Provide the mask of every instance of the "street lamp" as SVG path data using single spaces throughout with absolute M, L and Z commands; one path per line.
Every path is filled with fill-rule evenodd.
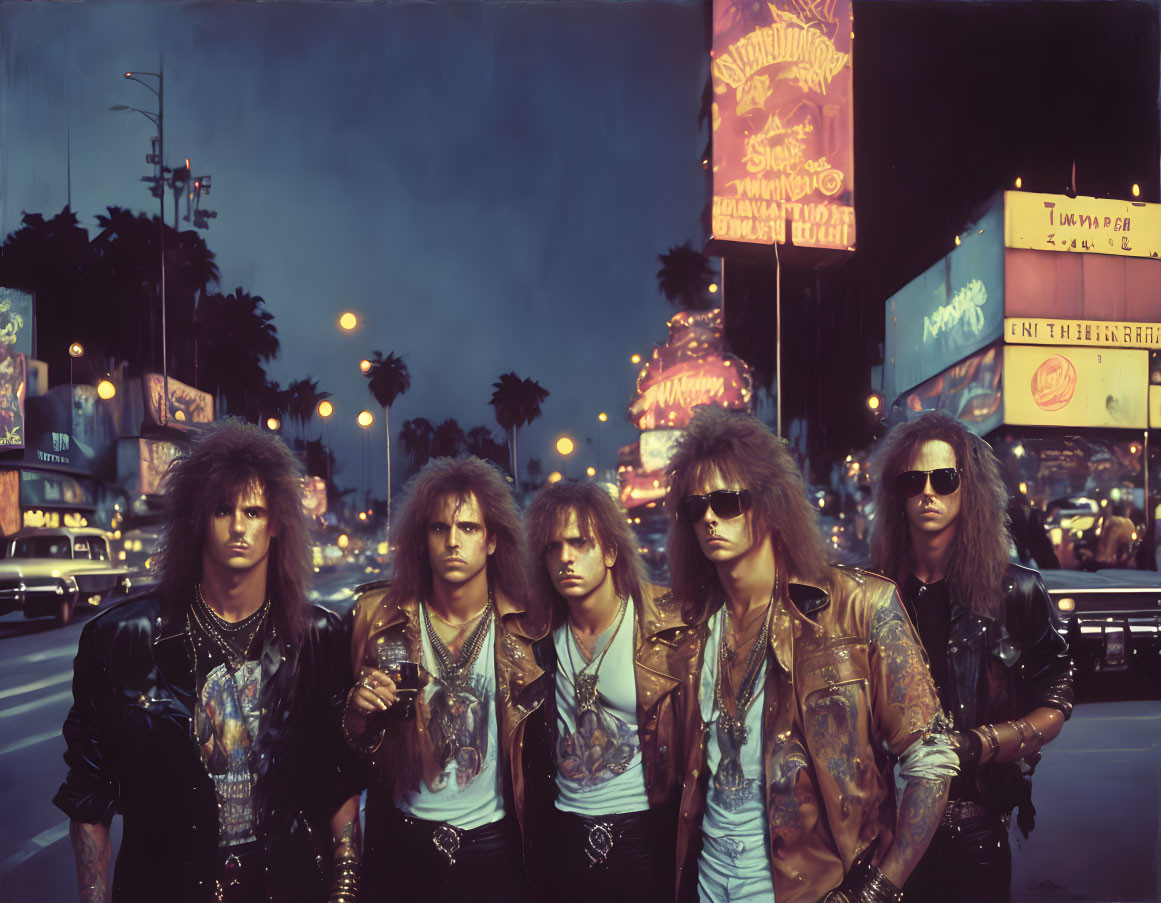
M 555 445 L 556 451 L 561 455 L 566 457 L 574 452 L 575 446 L 574 440 L 567 436 L 561 436 L 557 441 Z
M 370 427 L 374 422 L 374 414 L 368 410 L 363 410 L 356 416 L 357 423 L 361 428 L 366 429 Z
M 359 370 L 364 374 L 368 374 L 372 367 L 372 362 L 368 359 L 362 359 L 359 364 Z
M 342 313 L 338 319 L 338 324 L 342 330 L 350 332 L 354 330 L 358 325 L 358 317 L 352 312 L 348 311 Z
M 317 411 L 320 417 L 324 419 L 328 418 L 334 413 L 334 405 L 328 400 L 325 399 L 320 401 L 317 407 Z
M 266 421 L 267 428 L 272 431 L 277 432 L 280 428 L 281 424 L 278 418 L 271 416 Z
M 601 424 L 607 422 L 608 418 L 607 413 L 602 411 L 597 415 L 596 444 L 596 469 L 600 470 L 600 428 Z
M 110 400 L 116 396 L 116 386 L 107 378 L 101 380 L 97 386 L 97 395 L 103 400 Z

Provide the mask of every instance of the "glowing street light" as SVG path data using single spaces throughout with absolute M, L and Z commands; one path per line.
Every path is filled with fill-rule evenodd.
M 363 410 L 356 416 L 357 423 L 361 428 L 366 429 L 370 427 L 374 422 L 374 415 L 368 410 Z
M 561 436 L 557 441 L 555 445 L 556 450 L 560 455 L 565 456 L 572 454 L 575 448 L 575 443 L 569 436 Z
M 109 400 L 115 397 L 116 393 L 116 386 L 108 379 L 102 379 L 97 386 L 97 395 L 103 400 Z
M 710 283 L 708 286 L 708 292 L 711 294 L 717 293 L 719 289 L 718 283 Z
M 84 354 L 84 347 L 78 342 L 72 342 L 68 348 L 68 352 L 71 358 L 81 358 Z
M 1131 188 L 1132 196 L 1136 198 L 1140 196 L 1140 187 L 1138 183 L 1134 183 Z
M 882 406 L 882 397 L 877 393 L 873 393 L 867 397 L 866 403 L 869 409 L 873 412 L 877 412 Z
M 549 474 L 546 481 L 550 484 L 556 483 L 563 479 L 563 475 L 558 471 L 554 471 Z
M 336 540 L 336 544 L 340 549 L 345 550 L 349 545 L 349 538 L 346 533 L 341 533 Z
M 280 428 L 281 424 L 278 418 L 272 416 L 267 419 L 266 424 L 268 429 L 277 432 Z
M 342 313 L 338 319 L 338 325 L 345 331 L 353 331 L 358 325 L 358 317 L 352 312 L 347 311 Z
M 365 374 L 369 372 L 372 366 L 372 362 L 368 359 L 362 359 L 359 364 L 359 368 L 361 372 Z
M 591 466 L 587 468 L 586 472 L 589 477 L 595 477 L 597 471 L 595 467 Z
M 602 412 L 598 414 L 598 421 L 602 423 L 607 422 L 608 416 L 606 412 Z
M 334 405 L 328 400 L 325 399 L 320 401 L 317 407 L 317 412 L 321 418 L 328 418 L 334 413 Z
M 634 353 L 630 358 L 630 362 L 635 365 L 640 364 L 641 360 L 641 354 Z

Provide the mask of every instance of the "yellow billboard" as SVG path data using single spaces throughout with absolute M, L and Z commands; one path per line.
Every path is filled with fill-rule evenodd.
M 1149 419 L 1149 429 L 1161 428 L 1161 385 L 1153 385 L 1151 384 L 1148 389 Z
M 1148 352 L 1142 349 L 1106 349 L 1081 347 L 1005 345 L 1003 367 L 1004 423 L 1015 425 L 1088 427 L 1145 428 L 1148 422 Z
M 1086 346 L 1140 348 L 1161 350 L 1161 323 L 1081 320 L 1069 318 L 1008 317 L 1004 319 L 1004 340 L 1009 343 L 1024 344 L 1082 345 Z
M 1004 193 L 1005 246 L 1009 248 L 1107 254 L 1123 256 L 1157 258 L 1161 255 L 1161 204 L 1105 199 L 1015 191 Z

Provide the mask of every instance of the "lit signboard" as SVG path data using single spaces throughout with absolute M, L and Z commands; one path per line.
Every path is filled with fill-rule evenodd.
M 1043 344 L 1161 349 L 1161 323 L 1113 322 L 1059 318 L 1004 318 L 1004 340 L 1013 344 Z
M 1009 425 L 1144 428 L 1148 425 L 1148 352 L 1141 349 L 1097 349 L 1080 347 L 1004 345 L 1004 419 Z
M 0 344 L 13 354 L 31 355 L 33 327 L 35 313 L 34 296 L 24 291 L 0 286 Z
M 854 183 L 853 177 L 852 36 L 850 0 L 769 0 L 755 4 L 738 0 L 713 0 L 713 44 L 711 67 L 714 99 L 711 111 L 713 188 L 711 227 L 715 239 L 763 244 L 786 243 L 788 236 L 794 245 L 850 250 L 855 246 Z
M 941 412 L 958 420 L 978 435 L 983 435 L 1001 424 L 1001 359 L 998 346 L 993 346 L 966 358 L 920 384 L 895 403 L 902 405 L 907 418 L 914 418 L 928 412 Z
M 179 455 L 179 450 L 173 443 L 165 441 L 139 438 L 139 478 L 138 491 L 144 495 L 156 495 L 162 493 L 162 482 L 172 461 Z
M 171 377 L 168 379 L 169 405 L 163 405 L 164 381 L 162 374 L 148 373 L 144 378 L 146 413 L 151 422 L 184 429 L 191 424 L 207 424 L 213 421 L 213 398 L 211 394 L 189 386 Z
M 0 447 L 6 449 L 23 448 L 25 444 L 25 407 L 24 403 L 26 390 L 25 354 L 9 353 L 5 346 L 0 346 L 0 408 Z
M 712 356 L 696 361 L 684 362 L 665 369 L 639 387 L 639 395 L 629 408 L 630 416 L 642 431 L 661 428 L 680 429 L 688 425 L 694 406 L 706 404 L 714 404 L 731 408 L 746 406 L 749 392 L 749 377 L 739 360 Z
M 1110 254 L 1114 255 L 1157 258 L 1161 252 L 1161 205 L 1117 200 L 1011 191 L 1005 193 L 1005 247 L 1038 250 Z

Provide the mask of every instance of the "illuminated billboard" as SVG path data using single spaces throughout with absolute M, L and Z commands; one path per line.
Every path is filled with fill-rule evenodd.
M 149 373 L 144 378 L 146 416 L 152 423 L 183 429 L 192 424 L 207 424 L 213 421 L 213 398 L 211 394 L 189 386 L 169 376 L 168 381 L 168 406 L 163 403 L 165 380 L 161 374 Z
M 26 386 L 25 355 L 20 353 L 9 353 L 6 346 L 0 346 L 0 448 L 6 449 L 23 448 L 25 444 L 25 404 Z
M 910 419 L 928 412 L 941 412 L 960 421 L 976 434 L 983 435 L 1001 424 L 1001 368 L 1003 360 L 999 352 L 999 346 L 994 345 L 966 358 L 920 384 L 895 403 L 903 406 L 906 416 Z
M 713 0 L 712 103 L 711 109 L 713 190 L 711 224 L 714 239 L 770 245 L 788 240 L 799 246 L 853 250 L 855 243 L 851 31 L 851 0 L 743 2 L 739 0 Z
M 139 478 L 138 491 L 144 495 L 157 495 L 162 493 L 162 481 L 171 463 L 179 454 L 179 449 L 172 443 L 167 441 L 139 438 Z
M 1004 350 L 1004 420 L 1008 424 L 1038 426 L 1144 428 L 1148 426 L 1148 395 L 1149 385 L 1148 352 L 1142 349 L 1102 349 L 1082 347 L 1005 345 Z
M 1049 251 L 1060 251 L 1157 258 L 1161 255 L 1161 205 L 1110 199 L 1010 191 L 1005 193 L 1005 247 Z

